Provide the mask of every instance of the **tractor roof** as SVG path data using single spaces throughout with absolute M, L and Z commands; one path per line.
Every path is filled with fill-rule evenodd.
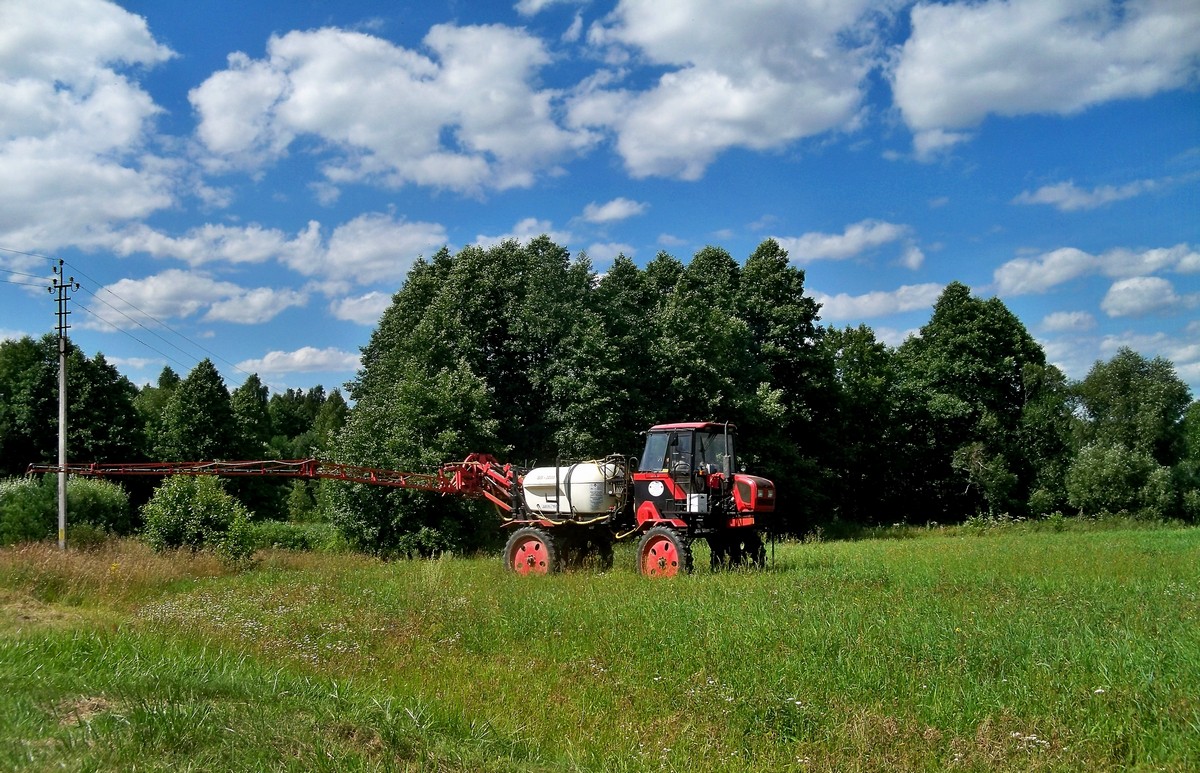
M 650 431 L 688 430 L 707 429 L 723 429 L 728 427 L 730 431 L 736 430 L 736 425 L 718 422 L 681 422 L 656 425 L 650 428 Z

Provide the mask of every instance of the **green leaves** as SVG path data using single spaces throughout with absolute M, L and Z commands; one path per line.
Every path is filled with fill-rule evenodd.
M 175 389 L 163 409 L 160 433 L 155 451 L 157 458 L 169 461 L 178 461 L 202 459 L 237 459 L 242 446 L 230 395 L 221 376 L 211 361 L 206 359 L 197 365 Z
M 1171 465 L 1183 458 L 1186 446 L 1183 419 L 1191 401 L 1188 387 L 1177 376 L 1171 363 L 1161 357 L 1150 360 L 1124 346 L 1110 361 L 1096 363 L 1078 388 L 1081 404 L 1089 420 L 1084 434 L 1088 441 L 1122 445 L 1128 449 L 1151 455 L 1160 464 Z
M 183 475 L 166 478 L 141 510 L 145 523 L 143 535 L 155 551 L 183 548 L 192 550 L 211 549 L 228 559 L 238 561 L 246 559 L 254 550 L 250 540 L 249 513 L 239 501 L 224 491 L 220 480 L 213 477 Z

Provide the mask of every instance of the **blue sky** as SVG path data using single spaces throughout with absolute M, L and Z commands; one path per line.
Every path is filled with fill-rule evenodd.
M 621 251 L 643 265 L 662 249 L 685 261 L 706 243 L 723 247 L 741 261 L 766 237 L 777 238 L 805 273 L 826 325 L 869 325 L 894 345 L 925 323 L 943 286 L 956 279 L 1005 302 L 1073 379 L 1123 346 L 1170 359 L 1197 395 L 1200 385 L 1200 7 L 1194 0 L 984 0 L 976 2 L 636 0 L 523 0 L 513 3 L 323 1 L 3 0 L 0 20 L 0 336 L 39 335 L 54 327 L 47 257 L 64 259 L 82 288 L 75 296 L 72 336 L 90 355 L 100 350 L 137 384 L 154 380 L 165 364 L 184 375 L 204 356 L 214 360 L 232 389 L 253 372 L 275 389 L 339 386 L 352 376 L 374 324 L 418 255 L 546 233 L 604 270 Z

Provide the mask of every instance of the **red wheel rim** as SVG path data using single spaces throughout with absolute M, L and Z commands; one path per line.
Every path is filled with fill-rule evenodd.
M 540 539 L 530 535 L 513 546 L 511 557 L 513 571 L 521 575 L 549 573 L 549 558 L 546 544 Z
M 664 536 L 656 536 L 647 543 L 643 555 L 643 564 L 644 572 L 647 576 L 670 577 L 677 575 L 680 569 L 680 561 L 678 549 L 674 541 Z

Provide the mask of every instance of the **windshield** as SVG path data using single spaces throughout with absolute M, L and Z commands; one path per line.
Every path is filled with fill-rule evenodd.
M 719 429 L 704 431 L 693 431 L 653 432 L 648 434 L 645 447 L 638 469 L 643 472 L 677 471 L 688 472 L 701 469 L 710 474 L 735 469 L 733 445 L 733 436 Z M 726 468 L 726 456 L 730 460 Z
M 659 433 L 650 433 L 647 437 L 645 448 L 639 464 L 639 471 L 648 472 L 646 471 L 656 472 L 666 469 L 665 458 L 670 433 L 661 432 Z
M 727 468 L 725 460 L 729 456 L 729 464 L 728 469 L 734 469 L 733 448 L 733 437 L 719 430 L 696 433 L 696 464 L 698 469 L 703 465 L 707 473 L 723 471 Z

